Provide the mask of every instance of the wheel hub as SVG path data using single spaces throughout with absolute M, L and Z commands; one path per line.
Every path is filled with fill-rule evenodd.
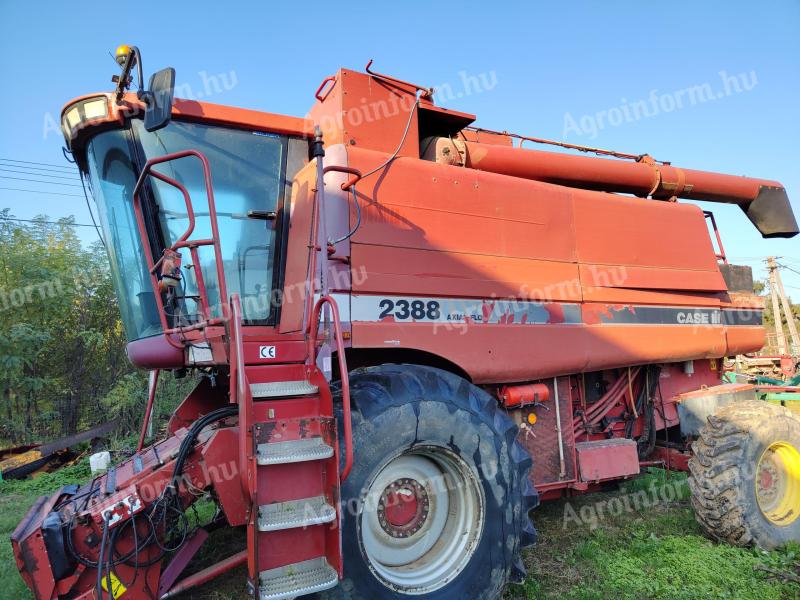
M 759 497 L 763 500 L 774 500 L 777 493 L 780 482 L 780 475 L 774 465 L 771 461 L 764 461 L 759 476 L 759 483 L 758 487 Z
M 786 526 L 794 522 L 800 515 L 800 451 L 792 444 L 783 441 L 773 443 L 763 454 L 759 461 L 756 480 L 756 496 L 759 507 L 763 515 L 772 523 L 779 526 Z
M 383 530 L 392 537 L 401 538 L 413 535 L 419 531 L 426 522 L 430 508 L 430 503 L 427 492 L 419 482 L 410 478 L 401 478 L 394 481 L 383 491 L 377 508 L 379 521 Z
M 447 449 L 436 446 L 419 446 L 387 461 L 366 489 L 359 522 L 359 535 L 363 550 L 372 571 L 396 592 L 412 595 L 429 593 L 446 585 L 466 566 L 479 542 L 484 523 L 484 505 L 480 483 L 467 463 Z

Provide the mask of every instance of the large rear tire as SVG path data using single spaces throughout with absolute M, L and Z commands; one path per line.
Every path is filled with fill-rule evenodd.
M 693 447 L 694 457 L 689 461 L 690 475 L 689 481 L 696 518 L 708 535 L 716 540 L 740 546 L 755 545 L 765 549 L 772 549 L 790 542 L 800 542 L 800 420 L 786 408 L 760 401 L 747 401 L 728 405 L 709 418 Z
M 487 393 L 454 374 L 433 368 L 414 365 L 386 365 L 358 370 L 350 375 L 355 464 L 342 489 L 344 579 L 339 586 L 323 594 L 323 598 L 373 599 L 413 597 L 431 599 L 470 598 L 498 599 L 507 580 L 525 577 L 518 554 L 521 546 L 534 543 L 535 533 L 527 514 L 539 499 L 528 479 L 531 458 L 516 440 L 518 428 Z

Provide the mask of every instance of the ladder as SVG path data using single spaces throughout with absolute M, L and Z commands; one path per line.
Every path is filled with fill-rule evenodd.
M 316 367 L 317 330 L 320 308 L 327 302 L 331 309 L 341 372 L 347 374 L 337 306 L 331 297 L 323 296 L 316 304 L 308 334 L 310 354 L 304 364 L 280 366 L 281 380 L 266 379 L 264 370 L 244 363 L 240 302 L 237 294 L 231 300 L 230 340 L 231 380 L 231 400 L 239 405 L 240 476 L 245 498 L 251 502 L 247 530 L 249 589 L 251 596 L 260 600 L 281 600 L 325 590 L 337 585 L 342 572 L 341 535 L 339 452 L 331 392 L 323 375 Z M 346 374 L 343 378 L 343 404 L 345 411 L 345 477 L 352 464 L 352 445 L 349 424 L 349 388 Z
M 247 365 L 244 359 L 242 307 L 239 295 L 234 293 L 227 303 L 228 315 L 213 316 L 198 256 L 198 247 L 213 246 L 220 297 L 228 299 L 209 162 L 202 152 L 187 150 L 148 160 L 134 189 L 134 209 L 140 233 L 145 243 L 147 261 L 163 331 L 171 345 L 184 349 L 184 334 L 217 325 L 226 326 L 229 363 L 230 403 L 238 405 L 238 473 L 248 510 L 247 527 L 248 584 L 250 596 L 259 600 L 282 600 L 325 590 L 337 585 L 342 575 L 339 446 L 331 392 L 327 380 L 316 364 L 320 346 L 318 338 L 321 311 L 325 306 L 332 315 L 333 335 L 341 374 L 345 460 L 341 481 L 349 474 L 353 459 L 348 375 L 338 309 L 322 276 L 322 295 L 309 310 L 306 330 L 307 348 L 305 364 L 274 365 L 265 370 L 262 365 Z M 190 225 L 157 262 L 149 247 L 140 193 L 147 177 L 154 177 L 178 189 L 184 197 Z M 187 325 L 170 325 L 160 292 L 159 270 L 169 270 L 168 255 L 184 248 L 188 249 L 196 268 L 200 321 Z M 196 225 L 189 191 L 180 182 L 154 170 L 153 166 L 186 157 L 195 157 L 202 164 L 212 233 L 211 239 L 190 239 Z M 322 193 L 321 136 L 317 135 L 319 188 L 314 213 L 315 247 L 321 258 L 322 273 L 326 272 L 327 244 L 316 246 L 317 227 L 325 241 Z M 316 256 L 312 255 L 308 275 L 315 273 Z

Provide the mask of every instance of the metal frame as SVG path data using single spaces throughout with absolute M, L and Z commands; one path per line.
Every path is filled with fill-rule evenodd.
M 717 245 L 719 252 L 715 254 L 716 258 L 724 264 L 728 264 L 720 233 L 718 228 L 716 222 L 713 212 L 704 210 L 703 213 L 705 218 L 710 222 L 716 238 Z
M 169 343 L 177 348 L 183 349 L 184 343 L 177 343 L 171 338 L 171 334 L 181 334 L 186 332 L 224 323 L 224 317 L 212 318 L 209 302 L 198 254 L 197 248 L 203 246 L 213 246 L 217 279 L 220 292 L 221 308 L 224 312 L 228 297 L 223 264 L 209 160 L 201 152 L 194 150 L 184 150 L 148 160 L 145 165 L 138 179 L 133 192 L 133 204 L 140 235 L 144 243 L 147 262 L 164 334 Z M 163 255 L 155 262 L 150 245 L 142 208 L 141 189 L 148 176 L 154 177 L 177 189 L 182 193 L 186 206 L 189 223 L 187 229 L 168 249 L 174 251 L 184 248 L 189 249 L 195 269 L 199 298 L 203 320 L 190 326 L 180 327 L 169 327 L 164 303 L 160 291 L 160 281 L 156 272 L 163 260 Z M 212 235 L 211 239 L 189 240 L 195 228 L 195 216 L 190 194 L 183 184 L 153 169 L 156 165 L 191 156 L 196 157 L 202 164 Z

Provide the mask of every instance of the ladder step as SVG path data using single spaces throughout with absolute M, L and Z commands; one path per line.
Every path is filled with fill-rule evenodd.
M 331 458 L 334 454 L 334 450 L 320 437 L 311 437 L 298 440 L 258 444 L 257 449 L 257 465 L 268 465 L 303 462 Z
M 314 385 L 307 381 L 280 381 L 278 382 L 254 383 L 250 384 L 251 395 L 254 399 L 259 398 L 265 398 L 312 395 L 317 394 L 319 390 L 318 386 Z
M 259 506 L 258 530 L 263 531 L 272 531 L 309 526 L 332 522 L 336 517 L 336 509 L 327 503 L 325 496 L 307 498 Z
M 259 592 L 260 600 L 280 600 L 293 598 L 297 596 L 315 593 L 329 589 L 336 586 L 338 582 L 338 576 L 336 572 L 327 562 L 323 556 L 315 559 L 308 560 L 261 572 L 259 577 L 260 581 Z

